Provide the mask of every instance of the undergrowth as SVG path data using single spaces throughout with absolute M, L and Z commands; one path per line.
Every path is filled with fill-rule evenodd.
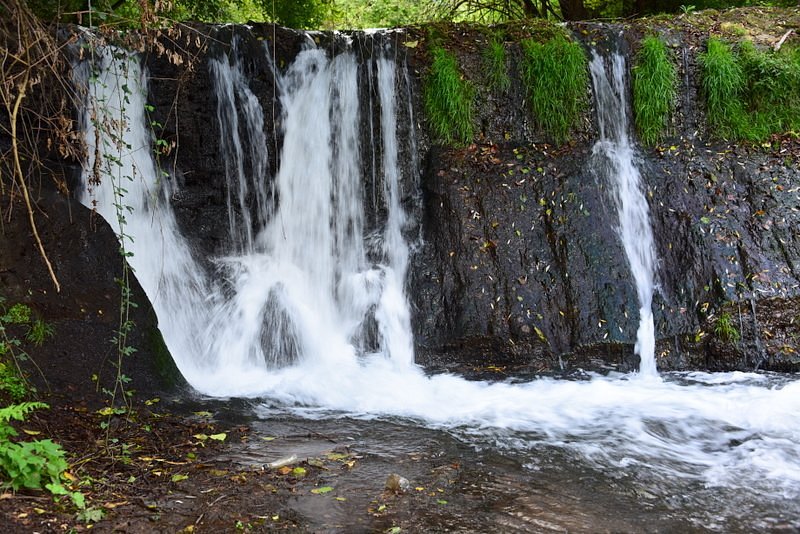
M 0 394 L 6 395 L 11 401 L 18 402 L 27 397 L 31 390 L 19 363 L 28 361 L 35 366 L 35 362 L 31 361 L 23 346 L 24 341 L 39 347 L 48 338 L 54 334 L 51 326 L 35 316 L 32 309 L 25 304 L 19 303 L 6 307 L 4 296 L 0 295 Z
M 723 138 L 735 140 L 763 141 L 773 133 L 800 132 L 800 54 L 795 50 L 770 51 L 759 50 L 751 43 L 746 41 L 734 47 L 717 38 L 709 38 L 706 51 L 700 55 L 700 62 L 703 69 L 702 87 L 706 98 L 708 123 L 714 133 Z
M 642 39 L 641 47 L 636 56 L 632 80 L 633 104 L 636 127 L 641 141 L 645 145 L 652 146 L 661 140 L 668 124 L 669 117 L 672 111 L 677 91 L 677 81 L 676 70 L 664 41 L 654 36 L 649 36 Z
M 467 144 L 473 139 L 473 104 L 475 91 L 473 85 L 461 75 L 455 57 L 439 45 L 433 45 L 430 51 L 432 62 L 429 72 L 425 80 L 424 93 L 425 107 L 434 135 L 446 143 Z
M 490 39 L 483 53 L 484 64 L 489 87 L 496 91 L 507 92 L 511 85 L 511 80 L 509 76 L 506 61 L 507 54 L 502 40 L 498 35 L 493 35 Z
M 526 39 L 521 42 L 523 52 L 522 75 L 527 90 L 529 102 L 537 125 L 558 145 L 568 140 L 571 129 L 575 126 L 586 103 L 587 71 L 587 59 L 580 45 L 561 36 L 557 36 L 544 43 L 540 43 L 532 39 Z

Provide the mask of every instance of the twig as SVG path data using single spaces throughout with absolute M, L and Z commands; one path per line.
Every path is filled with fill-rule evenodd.
M 785 32 L 785 33 L 774 47 L 774 50 L 777 51 L 779 50 L 785 41 L 794 31 L 794 29 L 789 29 L 789 30 Z
M 34 217 L 34 212 L 27 186 L 20 162 L 17 133 L 17 122 L 20 105 L 26 94 L 27 85 L 29 80 L 29 71 L 27 71 L 23 80 L 19 85 L 19 90 L 11 113 L 9 119 L 11 123 L 11 131 L 12 151 L 15 170 L 18 176 L 18 183 L 22 190 L 28 215 L 30 225 L 41 256 L 48 270 L 50 276 L 56 288 L 56 292 L 60 293 L 60 284 L 54 272 L 53 268 L 42 243 Z

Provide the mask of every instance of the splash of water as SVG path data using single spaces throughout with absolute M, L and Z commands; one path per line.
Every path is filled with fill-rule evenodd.
M 655 330 L 652 309 L 652 301 L 655 282 L 656 256 L 647 200 L 642 190 L 641 177 L 635 162 L 635 153 L 629 136 L 628 111 L 625 77 L 626 70 L 625 57 L 618 53 L 613 53 L 608 59 L 609 65 L 593 50 L 590 70 L 596 97 L 598 122 L 600 137 L 593 149 L 596 160 L 612 184 L 619 221 L 619 233 L 636 287 L 639 304 L 639 324 L 634 352 L 640 356 L 640 375 L 652 377 L 657 376 L 655 357 Z

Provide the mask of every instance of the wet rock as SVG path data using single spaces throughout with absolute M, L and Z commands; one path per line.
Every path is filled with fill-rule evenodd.
M 385 485 L 385 489 L 390 492 L 396 494 L 405 492 L 409 490 L 411 486 L 409 480 L 397 474 L 392 474 L 388 475 Z

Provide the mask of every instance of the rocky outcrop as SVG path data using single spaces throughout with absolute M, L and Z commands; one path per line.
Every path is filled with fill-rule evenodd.
M 406 132 L 418 127 L 418 154 L 400 154 L 409 178 L 417 165 L 422 177 L 402 184 L 404 203 L 416 221 L 406 232 L 415 243 L 408 284 L 418 361 L 432 368 L 508 367 L 539 371 L 610 365 L 625 369 L 637 365 L 632 349 L 638 323 L 636 293 L 617 229 L 617 215 L 606 183 L 591 170 L 592 148 L 597 134 L 590 108 L 568 144 L 554 147 L 536 128 L 526 104 L 517 65 L 521 53 L 516 38 L 506 40 L 512 84 L 508 92 L 496 92 L 483 83 L 482 52 L 489 38 L 483 29 L 459 27 L 446 31 L 445 45 L 455 52 L 465 76 L 478 85 L 477 142 L 462 149 L 435 145 L 425 123 L 421 89 L 427 66 L 426 32 L 415 30 L 378 35 L 304 34 L 268 25 L 211 27 L 197 24 L 163 37 L 143 55 L 149 74 L 155 136 L 164 141 L 160 162 L 179 183 L 172 201 L 179 223 L 198 254 L 210 257 L 224 250 L 228 239 L 225 171 L 208 60 L 230 55 L 234 38 L 249 87 L 262 105 L 270 168 L 275 170 L 281 141 L 281 116 L 273 68 L 284 70 L 304 45 L 312 41 L 335 54 L 349 39 L 355 52 L 366 57 L 387 46 L 409 70 L 402 89 L 414 106 L 397 126 Z M 800 177 L 797 139 L 776 137 L 769 146 L 736 146 L 715 141 L 704 129 L 696 55 L 706 34 L 681 25 L 636 23 L 622 28 L 632 51 L 644 29 L 662 32 L 673 45 L 683 87 L 669 138 L 660 147 L 639 151 L 659 259 L 655 302 L 658 365 L 663 369 L 800 369 L 797 322 L 800 318 Z M 114 328 L 116 245 L 103 223 L 72 202 L 47 193 L 42 200 L 48 215 L 46 248 L 54 255 L 63 281 L 70 281 L 61 295 L 53 296 L 34 250 L 0 257 L 0 271 L 5 297 L 29 302 L 61 330 L 70 331 L 53 357 L 92 350 L 87 359 L 102 366 L 108 353 L 95 347 L 110 338 Z M 2 250 L 16 250 L 29 240 L 21 216 L 4 228 Z M 143 353 L 156 324 L 140 296 L 138 339 L 134 344 Z M 571 28 L 589 46 L 600 38 L 594 25 Z M 149 383 L 157 375 L 137 369 L 128 373 Z M 383 208 L 379 202 L 371 205 L 368 220 L 378 219 Z M 720 317 L 733 326 L 738 336 L 721 332 Z M 363 86 L 362 94 L 374 96 L 374 88 Z M 364 99 L 363 106 L 378 105 L 374 99 Z
M 592 149 L 596 136 L 591 113 L 570 144 L 555 149 L 534 132 L 509 125 L 507 113 L 481 114 L 485 139 L 463 150 L 435 150 L 429 153 L 423 180 L 424 199 L 423 245 L 415 263 L 411 293 L 416 306 L 416 333 L 422 359 L 448 368 L 439 355 L 444 351 L 466 356 L 482 365 L 533 363 L 533 369 L 613 365 L 629 368 L 637 363 L 632 355 L 638 319 L 635 288 L 619 237 L 616 210 L 606 184 L 592 172 Z M 649 202 L 659 262 L 655 303 L 658 366 L 663 369 L 798 369 L 797 330 L 800 246 L 798 140 L 777 137 L 768 146 L 739 146 L 721 143 L 703 130 L 696 58 L 703 36 L 662 29 L 680 59 L 681 97 L 670 135 L 660 147 L 639 150 L 639 164 Z M 520 91 L 497 95 L 483 87 L 479 100 L 489 108 L 515 109 L 517 125 L 531 120 Z M 457 48 L 467 78 L 480 81 L 480 44 L 469 49 Z M 595 25 L 574 26 L 574 34 L 596 47 L 604 36 Z M 717 323 L 732 318 L 736 336 L 726 338 Z M 623 28 L 633 50 L 642 27 Z M 486 37 L 478 31 L 457 37 L 469 43 L 480 43 Z M 515 43 L 506 43 L 512 57 L 520 57 Z
M 129 319 L 134 323 L 126 343 L 136 351 L 120 358 L 113 341 L 120 327 L 120 278 L 122 274 L 122 261 L 117 240 L 108 224 L 85 207 L 55 191 L 44 189 L 38 195 L 36 217 L 38 230 L 62 289 L 56 292 L 35 243 L 21 202 L 3 203 L 13 210 L 13 216 L 4 220 L 0 232 L 0 292 L 8 307 L 20 303 L 28 305 L 34 315 L 52 328 L 53 334 L 37 346 L 25 341 L 25 331 L 9 325 L 10 334 L 24 344 L 20 348 L 27 351 L 30 357 L 19 362 L 32 382 L 39 390 L 63 393 L 112 390 L 118 371 L 130 379 L 125 389 L 143 394 L 169 390 L 183 383 L 157 328 L 157 321 L 147 298 L 132 274 L 130 280 L 131 306 Z

